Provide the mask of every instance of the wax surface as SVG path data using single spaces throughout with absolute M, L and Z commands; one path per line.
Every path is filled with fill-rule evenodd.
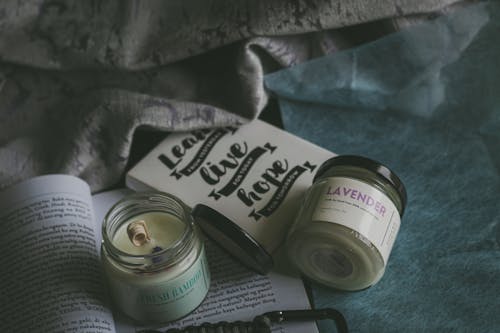
M 303 273 L 313 279 L 328 286 L 344 290 L 359 290 L 367 287 L 377 282 L 382 276 L 384 269 L 384 263 L 377 250 L 359 239 L 346 227 L 328 222 L 317 222 L 307 229 L 295 234 L 288 242 L 289 257 L 294 258 L 294 262 Z
M 129 254 L 136 255 L 153 254 L 153 248 L 158 247 L 164 249 L 169 247 L 181 237 L 186 227 L 184 223 L 179 219 L 169 214 L 161 212 L 148 212 L 134 217 L 123 223 L 117 231 L 112 241 L 113 245 L 120 250 Z M 127 228 L 130 223 L 143 220 L 149 233 L 151 240 L 141 246 L 137 246 L 132 243 L 127 232 Z

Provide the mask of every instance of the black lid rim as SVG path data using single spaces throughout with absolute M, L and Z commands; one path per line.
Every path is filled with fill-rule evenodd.
M 364 168 L 373 172 L 385 179 L 398 193 L 401 199 L 402 207 L 400 216 L 403 215 L 407 202 L 407 194 L 406 189 L 403 183 L 400 179 L 394 172 L 384 165 L 377 161 L 369 158 L 357 155 L 338 155 L 327 160 L 321 164 L 313 179 L 313 183 L 317 181 L 329 168 L 336 166 L 352 166 Z
M 206 229 L 204 224 L 208 223 L 213 227 L 233 241 L 233 245 L 239 247 L 246 256 L 246 258 L 239 257 L 235 253 L 227 252 L 246 266 L 261 274 L 266 274 L 270 271 L 274 264 L 272 256 L 267 252 L 263 246 L 242 228 L 224 215 L 212 208 L 203 204 L 198 204 L 193 208 L 192 215 L 199 227 L 211 238 L 215 240 L 215 237 Z M 227 250 L 224 245 L 217 243 L 218 245 Z

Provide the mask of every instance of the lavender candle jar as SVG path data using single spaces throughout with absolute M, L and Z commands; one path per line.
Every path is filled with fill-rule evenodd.
M 397 235 L 407 199 L 406 191 L 400 179 L 391 171 L 380 163 L 364 157 L 347 155 L 333 157 L 322 164 L 314 177 L 313 184 L 306 193 L 303 204 L 287 238 L 287 251 L 292 262 L 308 277 L 327 286 L 345 290 L 359 290 L 370 286 L 379 281 L 383 274 L 393 245 Z

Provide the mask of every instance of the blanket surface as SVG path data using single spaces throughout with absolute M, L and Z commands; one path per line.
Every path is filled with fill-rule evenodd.
M 241 123 L 257 118 L 269 98 L 263 87 L 263 74 L 345 48 L 409 24 L 427 14 L 445 11 L 457 0 L 427 0 L 417 1 L 397 0 L 371 1 L 361 0 L 254 1 L 240 0 L 120 0 L 98 1 L 64 0 L 1 0 L 0 9 L 0 189 L 31 176 L 49 173 L 68 173 L 84 178 L 95 192 L 115 185 L 122 175 L 128 160 L 133 133 L 138 129 L 174 131 Z M 366 29 L 339 29 L 366 23 Z
M 432 21 L 385 37 L 372 43 L 315 60 L 266 76 L 266 84 L 279 98 L 286 129 L 340 154 L 359 154 L 378 160 L 391 168 L 401 177 L 407 188 L 409 200 L 399 233 L 384 276 L 378 284 L 360 292 L 340 292 L 313 284 L 314 301 L 317 307 L 332 306 L 344 312 L 353 332 L 498 332 L 500 328 L 500 98 L 500 45 L 497 40 L 500 29 L 500 3 L 493 2 L 478 4 Z

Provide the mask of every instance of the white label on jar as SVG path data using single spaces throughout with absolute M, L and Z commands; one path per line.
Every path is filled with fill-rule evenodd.
M 137 278 L 128 280 L 112 278 L 110 282 L 110 287 L 114 301 L 123 311 L 134 319 L 145 322 L 149 321 L 164 322 L 177 319 L 186 315 L 196 308 L 204 299 L 208 291 L 210 283 L 210 277 L 204 248 L 192 266 L 178 276 L 172 279 L 162 279 L 162 275 L 170 275 L 168 272 L 164 273 L 160 272 L 147 276 L 143 277 L 142 281 L 137 281 Z
M 321 182 L 314 191 L 318 196 L 318 201 L 312 216 L 312 221 L 323 221 L 336 223 L 347 227 L 356 231 L 370 241 L 377 248 L 386 264 L 400 226 L 400 215 L 394 203 L 382 192 L 376 188 L 365 183 L 354 179 L 343 177 L 330 177 Z

